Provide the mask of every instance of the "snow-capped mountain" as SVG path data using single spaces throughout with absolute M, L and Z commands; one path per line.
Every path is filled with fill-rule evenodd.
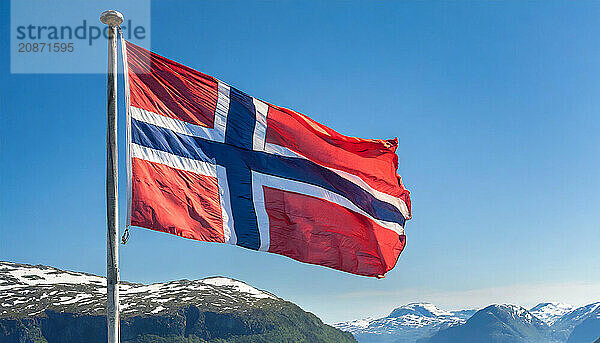
M 452 316 L 452 313 L 438 308 L 434 305 L 430 303 L 412 303 L 396 308 L 390 313 L 389 317 L 401 317 L 407 315 L 411 315 L 425 317 L 447 317 Z
M 361 342 L 415 342 L 418 338 L 427 337 L 442 329 L 464 323 L 475 311 L 471 310 L 451 311 L 442 310 L 430 303 L 412 303 L 397 308 L 392 311 L 389 316 L 375 319 L 369 318 L 351 321 L 335 324 L 334 326 L 344 331 L 350 332 Z
M 576 308 L 570 305 L 553 302 L 543 302 L 528 310 L 518 305 L 500 304 L 492 305 L 480 310 L 445 311 L 429 303 L 413 303 L 395 309 L 389 316 L 381 318 L 368 318 L 341 323 L 334 325 L 339 329 L 353 333 L 360 343 L 382 342 L 421 342 L 426 343 L 449 342 L 455 343 L 464 342 L 483 342 L 492 341 L 496 342 L 543 343 L 588 343 L 600 336 L 600 302 Z
M 552 325 L 565 314 L 574 310 L 575 308 L 574 306 L 562 303 L 556 302 L 545 302 L 537 305 L 530 309 L 529 312 L 546 323 L 546 324 L 550 326 Z
M 431 337 L 420 340 L 418 342 L 429 343 L 496 342 L 527 343 L 558 343 L 559 341 L 551 337 L 551 331 L 548 325 L 524 308 L 516 305 L 496 304 L 498 305 L 491 305 L 483 309 L 478 311 L 462 325 L 456 326 L 441 330 Z
M 578 326 L 583 324 L 588 319 L 600 315 L 600 302 L 596 302 L 591 304 L 577 308 L 565 314 L 555 322 L 552 326 L 555 336 L 565 341 L 569 338 L 572 342 L 570 335 L 576 330 Z M 600 337 L 600 327 L 598 327 L 597 332 Z
M 58 270 L 52 267 L 23 265 L 0 261 L 0 317 L 27 316 L 34 316 L 46 310 L 94 315 L 105 314 L 106 284 L 105 278 L 89 274 Z M 260 299 L 278 300 L 273 294 L 259 290 L 240 281 L 223 277 L 214 277 L 193 281 L 183 280 L 149 285 L 121 282 L 120 287 L 120 305 L 122 317 L 167 312 L 178 309 L 182 306 L 192 304 L 210 307 L 214 310 L 223 310 L 252 305 Z
M 600 312 L 600 302 L 596 302 L 591 304 L 574 309 L 570 311 L 565 314 L 555 322 L 555 327 L 573 327 L 587 318 L 596 313 Z
M 297 306 L 266 291 L 260 290 L 240 281 L 224 277 L 212 277 L 194 281 L 182 280 L 148 285 L 124 282 L 120 282 L 121 341 L 125 343 L 157 341 L 174 343 L 193 342 L 235 341 L 286 342 L 300 341 L 313 342 L 356 342 L 351 335 L 324 324 L 315 316 L 302 310 Z M 0 261 L 0 343 L 33 342 L 106 342 L 106 281 L 104 277 L 78 272 L 65 271 L 45 266 L 34 266 Z

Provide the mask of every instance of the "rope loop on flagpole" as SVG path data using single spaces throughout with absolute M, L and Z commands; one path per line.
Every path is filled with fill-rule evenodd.
M 126 227 L 126 228 L 121 238 L 121 244 L 124 245 L 128 242 L 130 236 L 129 227 Z

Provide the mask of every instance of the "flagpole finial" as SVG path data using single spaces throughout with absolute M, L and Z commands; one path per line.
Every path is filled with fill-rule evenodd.
M 105 24 L 111 27 L 115 27 L 120 25 L 124 20 L 124 19 L 123 15 L 119 12 L 115 10 L 107 10 L 102 13 L 100 17 L 100 21 Z

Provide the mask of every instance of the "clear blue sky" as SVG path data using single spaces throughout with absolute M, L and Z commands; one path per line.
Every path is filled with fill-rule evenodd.
M 384 315 L 394 307 L 410 301 L 433 301 L 447 308 L 479 306 L 494 302 L 511 302 L 529 306 L 542 299 L 582 303 L 600 300 L 600 111 L 600 2 L 591 2 L 334 2 L 229 2 L 152 2 L 152 50 L 225 81 L 253 95 L 302 112 L 344 134 L 372 138 L 399 138 L 400 173 L 412 195 L 414 219 L 407 223 L 407 246 L 397 265 L 383 280 L 370 279 L 293 261 L 287 258 L 220 244 L 201 243 L 133 227 L 129 243 L 121 249 L 121 279 L 137 282 L 151 282 L 222 275 L 239 279 L 288 299 L 330 322 L 372 315 Z M 0 259 L 105 274 L 105 75 L 10 75 L 9 60 L 8 3 L 1 2 L 0 66 L 1 70 L 0 109 Z M 120 97 L 120 148 L 124 152 L 124 103 Z M 121 178 L 120 197 L 125 200 L 125 178 Z M 121 154 L 121 176 L 126 175 Z

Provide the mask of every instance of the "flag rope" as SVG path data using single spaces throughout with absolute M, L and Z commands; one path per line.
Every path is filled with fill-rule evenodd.
M 124 38 L 120 26 L 118 28 L 121 44 L 122 59 L 123 65 L 124 85 L 125 89 L 126 117 L 126 163 L 127 185 L 126 193 L 127 203 L 126 232 L 131 225 L 131 198 L 132 182 L 131 175 L 132 177 L 131 166 L 131 143 L 130 145 L 131 137 L 131 123 L 130 100 L 129 77 L 129 71 L 127 59 L 127 53 L 126 42 Z

